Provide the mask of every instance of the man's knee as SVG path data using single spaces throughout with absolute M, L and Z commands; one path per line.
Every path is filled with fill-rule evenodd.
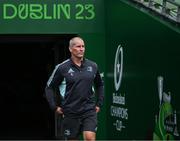
M 96 133 L 91 131 L 84 131 L 83 134 L 84 140 L 87 141 L 95 141 L 96 137 Z

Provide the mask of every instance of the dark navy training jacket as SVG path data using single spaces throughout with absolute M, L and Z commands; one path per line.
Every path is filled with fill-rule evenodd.
M 70 58 L 62 63 L 57 65 L 54 70 L 49 79 L 47 83 L 47 86 L 45 90 L 46 96 L 47 99 L 51 108 L 51 109 L 56 110 L 57 106 L 57 105 L 61 104 L 60 105 L 63 110 L 64 115 L 79 115 L 95 109 L 95 106 L 101 106 L 103 102 L 104 94 L 103 81 L 98 70 L 97 64 L 87 59 L 84 59 L 81 66 L 80 67 L 73 63 L 73 62 Z M 58 94 L 61 98 L 60 103 L 57 103 L 54 97 L 54 94 Z M 96 93 L 97 97 L 94 97 Z

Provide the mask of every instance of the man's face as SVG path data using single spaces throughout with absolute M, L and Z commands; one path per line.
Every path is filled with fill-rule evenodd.
M 75 38 L 74 45 L 68 49 L 70 50 L 72 56 L 78 58 L 83 58 L 84 56 L 85 48 L 84 41 L 80 39 L 77 38 L 76 40 Z

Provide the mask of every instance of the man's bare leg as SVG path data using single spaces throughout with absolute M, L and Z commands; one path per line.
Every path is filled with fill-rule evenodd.
M 83 133 L 83 137 L 85 141 L 95 141 L 96 139 L 96 133 L 91 131 L 84 131 Z

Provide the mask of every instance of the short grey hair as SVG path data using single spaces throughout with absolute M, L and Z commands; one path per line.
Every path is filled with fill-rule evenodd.
M 71 46 L 75 45 L 75 39 L 79 39 L 84 40 L 80 37 L 76 36 L 76 37 L 71 38 L 69 42 L 69 47 L 73 47 Z

